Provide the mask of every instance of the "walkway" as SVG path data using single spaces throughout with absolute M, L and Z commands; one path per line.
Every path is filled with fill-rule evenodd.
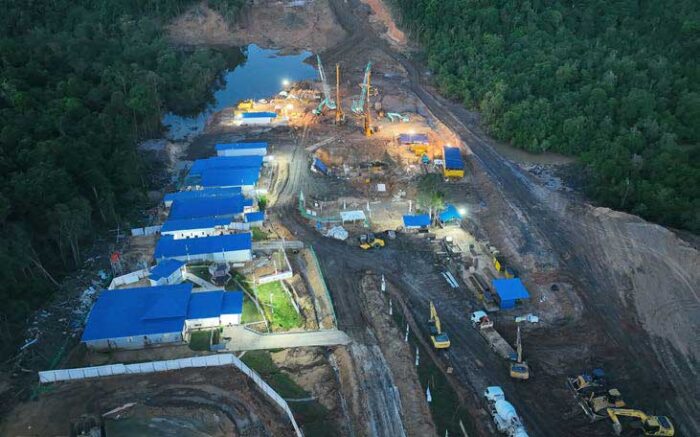
M 196 275 L 186 272 L 183 273 L 183 278 L 194 283 L 199 287 L 200 287 L 205 291 L 219 291 L 224 289 L 223 287 L 219 287 L 203 279 Z M 194 292 L 199 291 L 198 289 Z
M 222 337 L 231 339 L 227 344 L 224 352 L 271 349 L 301 347 L 344 345 L 351 343 L 350 337 L 342 331 L 333 329 L 329 330 L 273 334 L 260 334 L 252 331 L 241 326 L 224 327 Z

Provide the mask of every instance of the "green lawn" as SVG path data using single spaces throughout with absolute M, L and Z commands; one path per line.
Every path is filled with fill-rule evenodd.
M 260 241 L 267 240 L 270 236 L 260 228 L 258 227 L 253 227 L 252 229 L 251 227 L 252 239 L 254 241 Z
M 258 310 L 255 304 L 251 298 L 249 298 L 247 294 L 244 294 L 243 302 L 243 306 L 241 319 L 241 323 L 245 324 L 263 321 L 264 319 L 262 315 Z
M 206 330 L 204 331 L 195 331 L 191 332 L 190 337 L 189 347 L 193 350 L 198 351 L 209 351 L 211 341 L 212 331 L 210 330 Z
M 268 320 L 270 321 L 272 329 L 285 330 L 303 326 L 303 318 L 296 311 L 293 305 L 290 297 L 285 291 L 279 281 L 258 285 L 256 290 L 258 301 L 262 307 Z

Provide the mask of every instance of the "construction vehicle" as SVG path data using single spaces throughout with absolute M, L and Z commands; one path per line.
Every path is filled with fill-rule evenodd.
M 567 386 L 573 393 L 577 397 L 582 396 L 586 397 L 592 393 L 602 391 L 606 388 L 607 384 L 605 373 L 603 369 L 599 368 L 594 368 L 590 374 L 584 373 L 567 379 Z
M 527 437 L 528 435 L 522 422 L 512 404 L 507 401 L 501 387 L 495 386 L 491 386 L 486 389 L 484 393 L 489 409 L 491 415 L 498 431 L 512 437 Z
M 495 329 L 493 322 L 489 319 L 487 314 L 483 311 L 476 311 L 471 314 L 471 320 L 473 327 L 477 328 L 489 345 L 491 349 L 504 359 L 508 360 L 512 360 L 516 359 L 517 355 L 515 351 Z
M 351 106 L 352 112 L 358 115 L 363 115 L 365 110 L 365 105 L 367 100 L 367 96 L 370 92 L 369 88 L 369 84 L 371 71 L 371 60 L 366 66 L 364 75 L 363 82 L 360 86 L 361 88 L 361 92 L 360 96 L 357 100 L 353 100 Z
M 613 388 L 601 393 L 591 392 L 588 397 L 580 397 L 579 402 L 580 406 L 591 421 L 591 422 L 607 418 L 608 417 L 607 410 L 609 408 L 624 408 L 626 405 L 619 390 L 615 388 Z
M 516 343 L 517 357 L 515 361 L 511 363 L 510 368 L 510 374 L 511 378 L 518 380 L 528 380 L 530 375 L 529 370 L 529 365 L 522 358 L 522 342 L 521 337 L 520 326 L 518 326 L 517 329 Z
M 319 76 L 322 84 L 323 97 L 317 108 L 312 111 L 314 115 L 318 115 L 322 114 L 324 107 L 332 110 L 336 109 L 336 104 L 333 100 L 331 96 L 331 90 L 326 78 L 325 71 L 322 64 L 321 59 L 319 55 L 317 55 L 317 63 L 319 72 Z
M 342 109 L 341 103 L 340 88 L 340 67 L 338 63 L 336 63 L 336 98 L 335 121 L 336 124 L 341 124 L 345 122 L 345 115 Z
M 639 410 L 630 409 L 608 408 L 607 413 L 613 424 L 613 428 L 616 435 L 620 435 L 622 431 L 622 426 L 619 417 L 632 417 L 638 419 L 641 423 L 643 433 L 647 436 L 655 436 L 670 437 L 675 435 L 675 428 L 667 416 L 650 416 Z
M 435 307 L 432 301 L 430 301 L 430 317 L 428 321 L 429 324 L 430 336 L 434 349 L 445 349 L 449 348 L 451 344 L 448 334 L 442 330 L 441 324 Z
M 384 115 L 392 122 L 394 122 L 398 121 L 406 123 L 410 121 L 410 117 L 403 115 L 399 113 L 392 112 L 388 112 Z
M 244 100 L 237 104 L 237 109 L 241 111 L 248 111 L 253 109 L 254 105 L 254 104 L 253 100 Z
M 364 234 L 359 236 L 360 248 L 366 250 L 373 248 L 382 248 L 385 246 L 385 242 L 382 238 L 377 238 L 374 233 Z
M 367 91 L 366 96 L 366 106 L 364 114 L 364 118 L 363 129 L 364 135 L 368 137 L 373 134 L 371 123 L 371 117 L 370 94 L 371 85 L 370 81 L 371 75 L 371 70 L 367 73 L 366 82 L 366 87 Z

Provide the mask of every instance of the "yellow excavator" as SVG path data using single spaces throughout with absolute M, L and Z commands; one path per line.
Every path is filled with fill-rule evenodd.
M 522 355 L 522 342 L 521 337 L 520 326 L 518 326 L 517 329 L 516 345 L 517 353 L 517 357 L 516 361 L 512 362 L 510 366 L 510 374 L 511 378 L 518 380 L 528 380 L 530 375 L 529 372 L 529 365 L 523 360 Z
M 604 419 L 608 416 L 607 411 L 610 408 L 615 408 L 620 409 L 626 407 L 626 404 L 622 397 L 621 393 L 617 388 L 612 388 L 603 393 L 591 392 L 587 398 L 580 398 L 580 405 L 587 416 L 593 421 Z
M 675 430 L 669 418 L 665 416 L 650 416 L 639 410 L 614 408 L 608 408 L 607 413 L 613 423 L 613 428 L 616 435 L 620 435 L 622 431 L 622 425 L 619 418 L 620 416 L 627 417 L 632 417 L 638 419 L 641 423 L 644 435 L 649 436 L 671 437 L 675 435 Z
M 430 318 L 428 322 L 429 323 L 430 337 L 433 345 L 435 349 L 445 349 L 449 348 L 451 344 L 449 337 L 447 333 L 442 331 L 440 320 L 437 313 L 436 309 L 432 301 L 430 301 Z
M 364 250 L 367 250 L 373 248 L 382 248 L 385 246 L 385 242 L 383 239 L 376 237 L 374 233 L 364 234 L 359 236 L 359 247 Z

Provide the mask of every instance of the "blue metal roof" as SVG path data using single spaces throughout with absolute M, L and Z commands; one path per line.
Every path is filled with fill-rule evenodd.
M 154 256 L 156 259 L 194 255 L 225 252 L 243 250 L 250 250 L 252 245 L 251 233 L 241 233 L 239 234 L 230 234 L 197 238 L 179 239 L 175 239 L 169 235 L 164 236 L 160 238 L 156 245 Z
M 223 314 L 242 314 L 243 292 L 236 292 L 214 291 L 210 292 L 192 293 L 190 298 L 187 319 L 199 319 L 217 317 Z
M 427 134 L 399 134 L 399 140 L 401 144 L 429 144 L 429 140 Z
M 95 340 L 144 335 L 182 332 L 192 285 L 184 282 L 185 284 L 106 291 L 99 296 L 88 317 L 85 329 L 82 336 L 82 341 Z
M 201 185 L 204 187 L 237 187 L 254 185 L 257 183 L 259 176 L 259 168 L 236 168 L 232 169 L 203 169 L 201 175 Z
M 244 221 L 248 223 L 253 222 L 263 221 L 265 217 L 265 215 L 263 211 L 260 211 L 256 212 L 244 213 Z
M 241 187 L 227 187 L 225 188 L 210 188 L 199 190 L 193 190 L 170 193 L 166 194 L 163 201 L 187 200 L 191 199 L 223 197 L 233 197 L 241 193 Z
M 459 147 L 448 147 L 446 146 L 443 148 L 444 154 L 445 167 L 449 169 L 463 169 L 464 165 L 461 155 Z
M 403 215 L 403 221 L 404 225 L 408 228 L 415 227 L 425 227 L 430 225 L 430 216 L 427 214 L 423 214 L 419 215 Z
M 267 151 L 268 143 L 266 142 L 253 142 L 249 143 L 235 143 L 215 144 L 215 150 L 218 151 L 234 149 L 254 149 L 265 148 Z
M 455 206 L 451 204 L 447 204 L 446 209 L 439 214 L 439 218 L 441 222 L 447 222 L 453 220 L 461 220 L 461 215 L 455 207 Z
M 151 279 L 156 281 L 168 277 L 183 266 L 185 262 L 170 259 L 166 259 L 161 262 L 152 268 L 149 277 Z
M 495 279 L 492 281 L 493 287 L 502 301 L 512 301 L 518 299 L 527 299 L 531 297 L 519 278 L 514 278 L 512 279 Z
M 241 194 L 232 197 L 212 198 L 201 198 L 181 200 L 174 201 L 170 210 L 169 216 L 169 220 L 177 220 L 208 217 L 229 217 L 234 216 L 243 212 L 245 206 L 252 206 L 252 200 L 244 198 Z
M 161 226 L 161 233 L 177 231 L 200 229 L 210 229 L 219 226 L 224 226 L 230 224 L 232 220 L 231 218 L 223 217 L 205 217 L 201 218 L 168 220 Z
M 242 114 L 242 118 L 246 119 L 253 118 L 274 118 L 278 115 L 274 112 L 247 112 Z
M 259 155 L 246 155 L 242 156 L 233 156 L 215 157 L 204 159 L 196 160 L 190 169 L 189 174 L 191 176 L 201 174 L 202 171 L 206 169 L 223 169 L 246 168 L 255 168 L 260 169 L 263 161 L 263 157 Z

